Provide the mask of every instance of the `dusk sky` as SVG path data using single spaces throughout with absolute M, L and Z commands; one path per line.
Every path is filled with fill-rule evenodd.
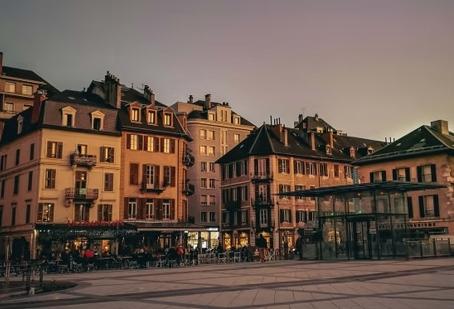
M 228 101 L 236 111 L 257 125 L 269 120 L 269 115 L 280 117 L 282 122 L 292 127 L 299 113 L 307 115 L 317 113 L 336 128 L 344 130 L 350 135 L 384 140 L 385 136 L 397 138 L 412 129 L 436 119 L 449 120 L 451 132 L 454 128 L 454 1 L 423 0 L 333 1 L 216 1 L 212 0 L 150 1 L 40 1 L 0 0 L 0 51 L 4 51 L 4 64 L 32 69 L 60 89 L 82 90 L 94 79 L 102 80 L 107 70 L 117 75 L 122 83 L 139 87 L 146 83 L 155 91 L 158 100 L 169 105 L 186 99 L 189 94 L 201 99 L 205 93 L 211 93 L 214 101 Z

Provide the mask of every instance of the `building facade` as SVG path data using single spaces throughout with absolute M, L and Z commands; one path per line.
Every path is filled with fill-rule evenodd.
M 48 98 L 44 91 L 38 91 L 35 95 L 33 106 L 6 121 L 0 147 L 0 232 L 2 256 L 8 255 L 15 259 L 19 259 L 28 255 L 35 258 L 41 255 L 48 255 L 66 250 L 81 250 L 89 245 L 100 252 L 104 251 L 115 252 L 118 246 L 117 237 L 111 232 L 119 227 L 116 223 L 120 218 L 118 203 L 120 194 L 120 151 L 121 139 L 116 127 L 117 111 L 96 97 L 84 92 L 66 91 Z
M 441 120 L 431 122 L 431 126 L 422 126 L 393 142 L 377 152 L 359 159 L 353 163 L 359 166 L 359 175 L 362 182 L 377 182 L 393 180 L 410 182 L 435 183 L 444 184 L 446 188 L 421 191 L 408 193 L 407 198 L 409 221 L 409 228 L 415 236 L 438 234 L 454 234 L 454 134 L 448 130 L 448 122 Z
M 2 52 L 0 52 L 0 104 L 1 108 L 0 115 L 0 135 L 3 130 L 4 124 L 6 120 L 28 108 L 33 105 L 34 95 L 38 88 L 45 89 L 49 94 L 59 92 L 54 87 L 33 71 L 14 67 L 7 66 L 3 65 L 4 56 Z
M 299 229 L 312 230 L 314 226 L 315 202 L 312 198 L 276 196 L 277 193 L 354 183 L 355 173 L 351 162 L 357 157 L 382 147 L 385 143 L 359 138 L 346 136 L 329 126 L 317 116 L 303 118 L 301 115 L 294 129 L 287 128 L 277 121 L 270 125 L 266 124 L 255 130 L 242 142 L 217 161 L 222 167 L 222 177 L 223 239 L 225 247 L 238 247 L 250 244 L 254 246 L 257 235 L 262 234 L 268 242 L 268 246 L 275 249 L 282 249 L 286 246 L 293 247 Z
M 188 181 L 188 167 L 192 165 L 190 157 L 187 161 L 187 144 L 191 139 L 187 131 L 186 119 L 183 115 L 178 118 L 173 110 L 155 99 L 155 95 L 147 85 L 142 92 L 122 85 L 116 77 L 108 73 L 103 82 L 92 82 L 88 91 L 99 96 L 117 108 L 119 114 L 118 127 L 121 132 L 121 169 L 120 192 L 121 200 L 119 209 L 120 217 L 125 222 L 134 225 L 141 234 L 140 239 L 145 247 L 166 248 L 184 240 L 184 231 L 190 229 L 188 225 L 188 202 L 187 197 L 195 191 Z
M 187 102 L 177 102 L 172 106 L 178 114 L 187 117 L 187 126 L 193 140 L 188 144 L 194 159 L 194 166 L 188 170 L 188 177 L 195 187 L 195 193 L 189 197 L 189 215 L 195 224 L 207 227 L 210 231 L 190 234 L 192 245 L 200 244 L 202 248 L 214 248 L 218 245 L 221 210 L 221 175 L 219 167 L 214 162 L 242 141 L 250 132 L 254 128 L 253 124 L 233 111 L 230 105 L 226 102 L 220 103 L 212 102 L 211 95 L 207 94 L 204 100 L 193 101 L 192 95 Z

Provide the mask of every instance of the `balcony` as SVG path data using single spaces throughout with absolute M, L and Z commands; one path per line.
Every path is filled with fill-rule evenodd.
M 153 183 L 143 182 L 141 185 L 141 189 L 140 187 L 141 192 L 150 193 L 158 193 L 158 194 L 163 192 L 165 188 L 163 187 L 161 187 L 157 184 Z
M 195 162 L 195 157 L 189 152 L 187 150 L 183 156 L 183 164 L 187 167 L 191 167 L 193 166 Z
M 256 183 L 271 182 L 273 179 L 273 174 L 271 173 L 260 173 L 256 174 L 252 174 L 250 175 L 252 183 Z
M 65 191 L 65 198 L 66 200 L 87 201 L 93 201 L 98 199 L 99 191 L 98 189 L 77 188 L 66 188 Z
M 252 205 L 257 208 L 264 207 L 271 207 L 274 205 L 274 201 L 272 198 L 268 198 L 258 197 L 254 200 L 252 200 Z
M 184 188 L 183 190 L 183 194 L 186 196 L 192 196 L 195 192 L 195 186 L 193 184 L 187 183 Z
M 96 165 L 97 159 L 98 158 L 94 155 L 88 155 L 84 154 L 84 155 L 76 153 L 72 153 L 70 156 L 70 161 L 71 165 L 76 166 L 91 168 Z

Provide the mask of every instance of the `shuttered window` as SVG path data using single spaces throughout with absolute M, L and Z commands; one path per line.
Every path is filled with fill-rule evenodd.
M 50 158 L 62 158 L 63 144 L 62 142 L 47 141 L 47 157 Z
M 105 173 L 104 178 L 104 191 L 113 191 L 114 181 L 114 174 L 112 173 Z
M 130 183 L 132 185 L 138 185 L 139 181 L 138 182 L 139 176 L 139 164 L 135 163 L 130 163 Z

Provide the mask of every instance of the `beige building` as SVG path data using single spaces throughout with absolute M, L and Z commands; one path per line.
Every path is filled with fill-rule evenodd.
M 447 234 L 454 235 L 454 134 L 448 130 L 448 121 L 439 120 L 432 122 L 430 126 L 423 125 L 388 145 L 382 149 L 370 155 L 364 157 L 354 162 L 359 168 L 359 174 L 362 182 L 402 181 L 411 182 L 438 183 L 446 186 L 446 188 L 411 192 L 407 193 L 407 199 L 409 222 L 409 230 L 417 237 L 440 234 Z
M 3 129 L 4 123 L 6 120 L 28 108 L 33 105 L 33 95 L 39 88 L 44 89 L 50 93 L 56 93 L 59 91 L 33 71 L 4 65 L 4 56 L 2 52 L 0 52 L 0 131 L 0 136 Z
M 193 101 L 192 95 L 187 102 L 177 102 L 172 106 L 178 114 L 187 116 L 187 126 L 193 140 L 189 145 L 196 162 L 188 171 L 188 180 L 195 185 L 195 194 L 189 197 L 189 214 L 195 224 L 210 227 L 212 231 L 193 235 L 189 243 L 200 245 L 204 248 L 217 246 L 219 231 L 215 229 L 220 225 L 221 193 L 220 186 L 221 175 L 220 170 L 215 161 L 245 139 L 252 129 L 254 125 L 233 111 L 227 102 L 219 103 L 211 101 L 211 95 L 207 94 L 204 100 Z
M 65 249 L 82 249 L 89 244 L 98 251 L 115 251 L 116 236 L 111 231 L 120 227 L 118 205 L 120 197 L 120 134 L 116 129 L 117 111 L 107 105 L 101 100 L 85 92 L 65 91 L 48 99 L 43 91 L 36 93 L 33 107 L 18 114 L 6 122 L 0 147 L 0 255 L 11 254 L 13 259 L 18 259 L 29 254 L 33 257 L 58 253 Z

